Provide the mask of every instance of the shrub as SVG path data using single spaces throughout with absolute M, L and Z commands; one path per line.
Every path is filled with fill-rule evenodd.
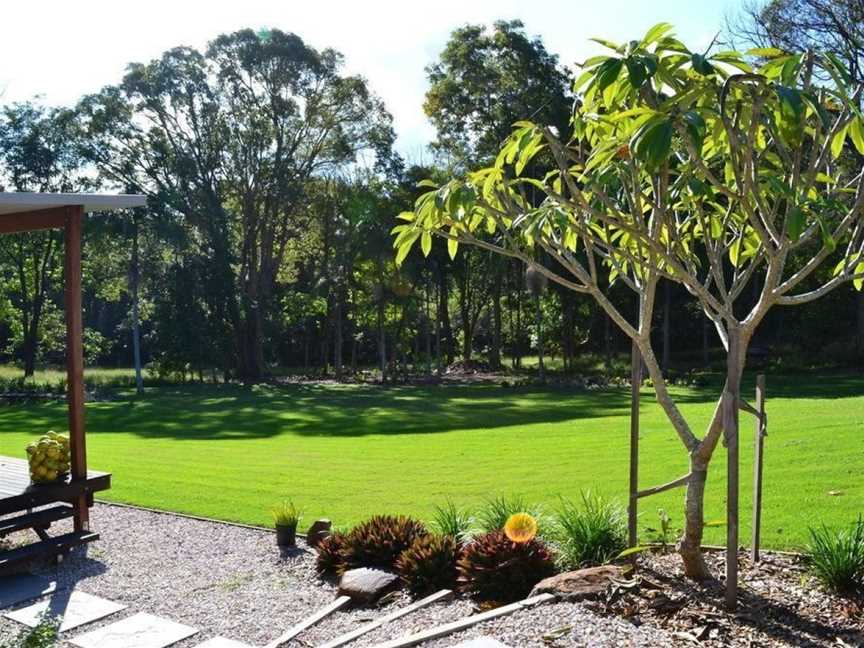
M 807 556 L 812 572 L 829 589 L 842 594 L 853 594 L 857 592 L 864 592 L 864 518 L 859 516 L 857 522 L 847 529 L 830 529 L 824 525 L 819 528 L 810 527 L 809 531 L 811 540 L 807 548 Z
M 417 597 L 424 596 L 442 589 L 457 589 L 457 562 L 461 553 L 459 540 L 449 535 L 428 535 L 419 538 L 398 557 L 396 564 L 396 569 L 412 596 Z
M 301 516 L 300 512 L 294 504 L 290 501 L 286 501 L 272 508 L 271 511 L 275 526 L 289 527 L 296 530 Z
M 326 577 L 333 577 L 341 575 L 345 570 L 345 561 L 344 554 L 346 541 L 346 537 L 343 533 L 335 532 L 318 542 L 317 549 L 316 568 L 319 574 Z
M 458 562 L 459 582 L 461 590 L 478 599 L 503 603 L 516 601 L 525 598 L 539 581 L 554 573 L 554 562 L 552 554 L 544 543 L 536 539 L 521 543 L 512 542 L 502 531 L 495 531 L 478 536 L 466 546 Z
M 471 535 L 471 530 L 473 523 L 473 519 L 466 511 L 458 509 L 453 503 L 448 501 L 444 506 L 436 506 L 434 518 L 434 525 L 439 532 L 443 535 L 452 537 L 461 542 L 468 540 Z
M 478 525 L 481 531 L 487 533 L 502 530 L 510 516 L 519 513 L 528 512 L 537 520 L 542 520 L 542 513 L 538 507 L 529 507 L 520 496 L 510 498 L 498 497 L 488 500 L 478 515 Z
M 406 516 L 375 516 L 357 526 L 348 534 L 343 554 L 347 567 L 375 567 L 385 569 L 393 569 L 400 554 L 411 546 L 419 538 L 429 534 L 422 523 Z
M 41 616 L 36 627 L 29 629 L 29 628 L 14 636 L 10 636 L 0 643 L 0 648 L 54 648 L 57 646 L 60 622 L 57 618 L 50 616 L 46 613 Z
M 626 531 L 626 513 L 620 505 L 589 493 L 581 493 L 582 506 L 578 507 L 572 501 L 562 500 L 562 505 L 556 515 L 554 536 L 559 565 L 564 569 L 577 569 L 583 567 L 604 564 L 616 557 L 627 546 Z

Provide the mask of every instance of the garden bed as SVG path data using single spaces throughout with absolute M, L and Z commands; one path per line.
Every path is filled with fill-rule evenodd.
M 335 587 L 316 578 L 313 553 L 300 542 L 298 549 L 280 556 L 272 532 L 131 508 L 100 504 L 93 509 L 93 523 L 103 537 L 84 554 L 71 557 L 55 570 L 59 588 L 74 588 L 130 606 L 126 614 L 146 612 L 200 628 L 201 633 L 175 646 L 188 648 L 216 634 L 260 646 L 334 599 Z M 445 647 L 472 636 L 491 635 L 515 648 L 538 646 L 658 646 L 785 645 L 840 646 L 838 638 L 851 646 L 861 645 L 863 619 L 861 607 L 827 595 L 803 580 L 802 566 L 793 558 L 768 554 L 758 567 L 742 562 L 743 604 L 739 614 L 729 615 L 721 610 L 722 585 L 696 587 L 680 579 L 677 556 L 641 556 L 646 568 L 639 572 L 643 582 L 638 589 L 620 591 L 608 604 L 600 602 L 546 604 L 479 625 L 464 632 L 425 645 Z M 460 618 L 476 610 L 471 600 L 458 599 L 425 608 L 376 630 L 351 645 L 365 646 Z M 383 608 L 338 612 L 302 635 L 294 645 L 314 646 L 408 603 L 408 596 L 400 593 L 387 598 Z M 9 620 L 0 619 L 0 639 L 21 628 Z M 720 573 L 721 554 L 708 555 L 715 572 Z M 117 620 L 113 618 L 86 627 L 94 628 Z M 649 594 L 656 582 L 662 594 Z M 673 603 L 661 606 L 661 595 Z

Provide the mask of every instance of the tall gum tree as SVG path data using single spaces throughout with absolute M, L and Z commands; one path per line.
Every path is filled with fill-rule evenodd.
M 864 170 L 847 171 L 832 164 L 848 140 L 864 151 L 864 120 L 847 72 L 835 57 L 768 49 L 708 54 L 693 52 L 672 35 L 672 25 L 661 23 L 650 29 L 644 38 L 622 45 L 600 40 L 612 53 L 587 60 L 575 86 L 578 93 L 570 138 L 543 124 L 519 122 L 493 165 L 429 188 L 393 230 L 397 263 L 418 243 L 427 255 L 434 235 L 446 238 L 453 256 L 463 242 L 522 260 L 565 288 L 592 296 L 610 318 L 638 347 L 660 404 L 689 458 L 689 473 L 671 483 L 685 485 L 685 527 L 678 546 L 687 576 L 698 579 L 711 576 L 701 553 L 704 495 L 709 465 L 720 440 L 736 445 L 741 377 L 752 335 L 772 307 L 805 304 L 848 282 L 861 290 L 864 276 Z M 727 353 L 726 381 L 704 435 L 698 437 L 667 387 L 650 336 L 658 282 L 662 277 L 683 286 L 713 323 Z M 638 320 L 630 321 L 608 297 L 609 285 L 625 284 L 638 300 Z M 555 163 L 538 170 L 539 151 L 548 150 Z M 540 204 L 526 196 L 529 188 L 544 194 Z M 766 61 L 756 70 L 751 58 Z M 831 272 L 815 273 L 825 265 Z
M 187 47 L 173 48 L 149 63 L 130 65 L 122 83 L 81 100 L 78 109 L 80 125 L 87 143 L 86 154 L 107 180 L 152 195 L 152 203 L 180 216 L 193 233 L 201 255 L 211 260 L 214 275 L 223 288 L 219 310 L 224 311 L 233 331 L 238 376 L 254 381 L 264 375 L 264 325 L 277 311 L 273 292 L 290 247 L 308 229 L 306 185 L 313 179 L 367 159 L 385 173 L 395 162 L 391 146 L 394 139 L 390 115 L 362 77 L 342 74 L 342 56 L 333 50 L 315 50 L 294 34 L 274 30 L 258 32 L 243 30 L 215 38 L 203 53 Z

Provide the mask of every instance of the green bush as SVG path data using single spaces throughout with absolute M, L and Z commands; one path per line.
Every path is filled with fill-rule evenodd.
M 43 614 L 37 626 L 31 629 L 27 629 L 12 637 L 7 638 L 0 643 L 0 648 L 56 648 L 58 639 L 59 620 Z
M 462 591 L 480 600 L 504 603 L 520 600 L 526 597 L 538 582 L 554 573 L 554 558 L 545 543 L 536 539 L 522 543 L 513 542 L 501 531 L 495 531 L 475 537 L 464 549 L 462 555 L 458 561 L 459 583 Z
M 852 594 L 864 592 L 864 518 L 860 517 L 849 529 L 831 529 L 824 525 L 818 528 L 809 527 L 810 542 L 807 548 L 807 556 L 811 571 L 827 588 L 842 594 Z
M 621 506 L 588 492 L 581 495 L 581 507 L 571 501 L 563 500 L 556 514 L 553 535 L 560 567 L 564 569 L 575 569 L 607 563 L 627 547 L 626 524 L 626 513 Z
M 457 508 L 452 502 L 448 501 L 444 506 L 436 506 L 434 518 L 434 526 L 442 535 L 451 536 L 462 543 L 470 538 L 472 526 L 474 521 L 471 515 L 465 511 Z
M 457 582 L 457 562 L 461 554 L 461 543 L 451 535 L 428 535 L 419 538 L 398 557 L 396 564 L 396 569 L 412 596 L 419 597 L 444 589 L 455 589 Z
M 429 534 L 422 523 L 406 516 L 398 516 L 377 515 L 355 527 L 347 536 L 343 553 L 346 565 L 350 568 L 363 567 L 372 567 L 384 569 L 393 569 L 400 554 L 411 546 L 419 538 Z

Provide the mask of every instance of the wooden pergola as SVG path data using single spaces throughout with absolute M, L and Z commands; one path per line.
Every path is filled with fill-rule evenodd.
M 138 195 L 70 194 L 62 193 L 0 193 L 0 235 L 61 228 L 64 233 L 64 292 L 65 302 L 68 423 L 70 443 L 71 474 L 65 481 L 48 485 L 31 485 L 23 447 L 20 457 L 0 457 L 0 515 L 6 516 L 0 522 L 0 536 L 22 529 L 33 529 L 40 537 L 40 542 L 0 553 L 0 568 L 45 554 L 59 554 L 73 547 L 99 538 L 89 526 L 89 510 L 93 500 L 93 493 L 110 487 L 110 474 L 88 471 L 86 454 L 83 365 L 81 234 L 85 214 L 146 206 L 146 197 Z M 54 537 L 48 536 L 47 530 L 53 522 L 70 517 L 74 520 L 74 532 Z

